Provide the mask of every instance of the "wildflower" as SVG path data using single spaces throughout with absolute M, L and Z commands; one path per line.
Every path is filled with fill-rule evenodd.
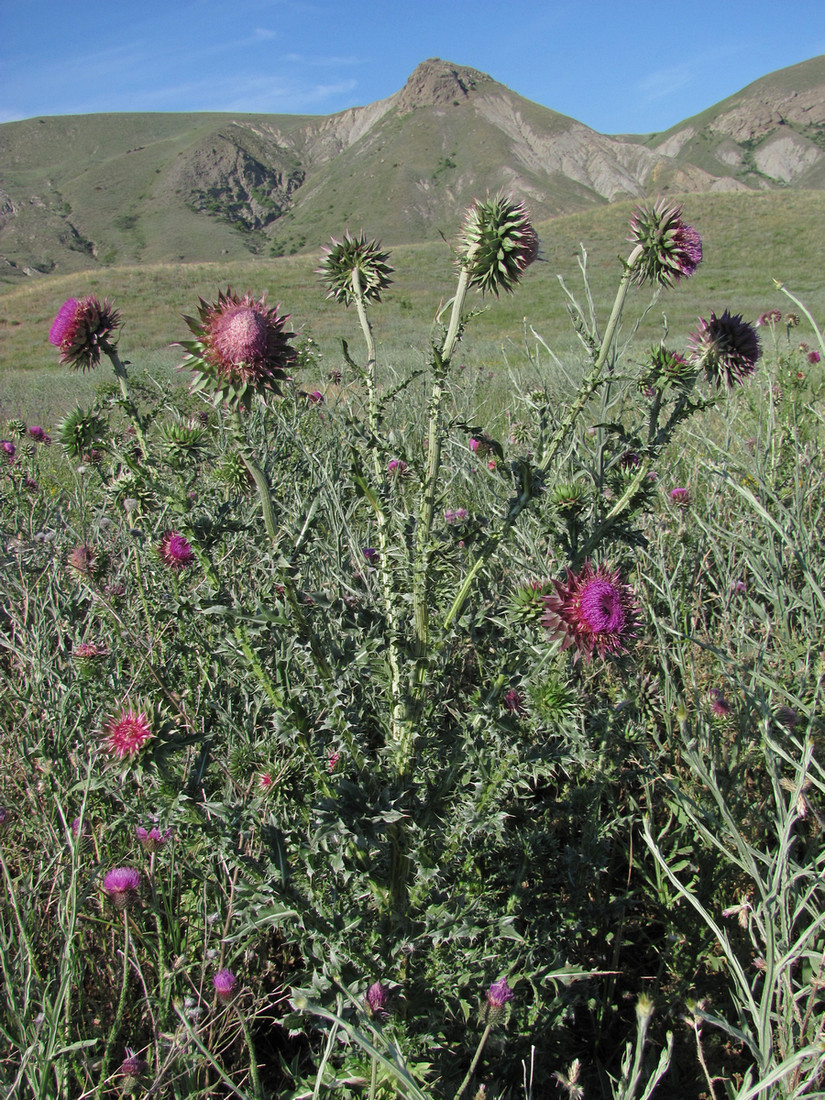
M 154 735 L 145 713 L 128 709 L 122 711 L 119 717 L 110 719 L 104 730 L 106 737 L 105 746 L 110 753 L 120 758 L 134 757 Z
M 463 522 L 467 519 L 469 514 L 466 508 L 461 507 L 455 510 L 455 518 L 456 522 Z
M 800 721 L 800 715 L 792 708 L 782 704 L 777 710 L 775 716 L 776 721 L 792 731 Z
M 475 202 L 465 215 L 459 251 L 459 263 L 461 268 L 469 273 L 469 282 L 484 293 L 488 291 L 498 296 L 501 291 L 512 292 L 528 266 L 537 259 L 540 243 L 523 204 L 501 194 L 491 198 Z
M 363 233 L 357 237 L 352 237 L 348 230 L 341 242 L 331 237 L 332 244 L 322 248 L 324 255 L 320 266 L 315 273 L 321 276 L 328 290 L 326 297 L 348 306 L 360 298 L 364 300 L 380 302 L 380 295 L 391 283 L 390 275 L 394 269 L 387 263 L 390 251 L 382 251 L 378 241 L 368 241 Z
M 176 572 L 183 570 L 195 560 L 195 555 L 191 546 L 185 537 L 179 533 L 170 530 L 165 532 L 157 548 L 157 552 L 162 561 L 171 569 Z
M 40 425 L 35 425 L 28 429 L 31 438 L 40 443 L 46 446 L 51 445 L 51 438 Z
M 562 640 L 562 650 L 574 645 L 576 652 L 574 660 L 582 656 L 589 662 L 595 649 L 603 660 L 607 654 L 626 653 L 628 640 L 635 637 L 636 603 L 634 594 L 630 586 L 623 582 L 618 571 L 612 571 L 602 562 L 595 571 L 590 561 L 586 561 L 578 575 L 568 568 L 566 582 L 553 580 L 556 592 L 544 597 L 545 612 L 542 621 L 551 638 Z
M 682 207 L 678 204 L 668 205 L 666 200 L 659 200 L 655 205 L 639 207 L 635 210 L 631 220 L 632 241 L 639 251 L 632 266 L 636 282 L 640 287 L 648 280 L 668 288 L 682 278 L 692 276 L 702 259 L 702 242 L 697 230 L 681 221 Z
M 131 868 L 121 867 L 109 871 L 104 878 L 103 889 L 109 897 L 117 910 L 122 911 L 130 907 L 137 898 L 140 884 L 140 872 Z
M 377 560 L 378 556 L 378 549 L 370 547 L 365 547 L 362 552 L 366 560 L 371 563 Z
M 72 656 L 78 660 L 97 660 L 108 656 L 110 652 L 109 648 L 104 644 L 89 642 L 83 642 L 73 647 Z
M 125 1051 L 126 1055 L 120 1066 L 120 1074 L 125 1077 L 130 1078 L 140 1078 L 146 1069 L 146 1063 L 144 1059 L 135 1054 L 128 1046 Z
M 340 385 L 343 378 L 343 374 L 341 370 L 334 368 L 328 372 L 328 378 L 334 385 Z
M 237 980 L 233 973 L 228 969 L 222 969 L 213 977 L 213 984 L 218 998 L 222 1003 L 226 1003 L 232 1000 L 236 986 Z
M 16 451 L 15 443 L 3 439 L 0 443 L 0 451 L 11 463 L 14 460 Z
M 285 328 L 288 316 L 279 316 L 277 307 L 269 308 L 266 304 L 266 295 L 256 300 L 249 291 L 242 299 L 228 288 L 226 293 L 220 292 L 216 302 L 211 304 L 199 298 L 198 318 L 184 317 L 197 339 L 178 343 L 188 352 L 179 368 L 189 367 L 193 373 L 192 392 L 210 391 L 227 402 L 248 408 L 254 395 L 263 400 L 268 393 L 281 394 L 281 383 L 287 379 L 287 369 L 295 363 L 298 354 L 288 342 L 296 335 Z
M 726 718 L 730 716 L 733 708 L 720 689 L 714 689 L 711 693 L 712 702 L 711 703 L 711 709 L 714 716 L 720 718 Z
M 364 1008 L 369 1016 L 377 1016 L 381 1018 L 388 1016 L 387 1007 L 390 997 L 389 991 L 380 981 L 376 981 L 368 989 L 364 999 Z
M 676 487 L 670 490 L 669 495 L 671 502 L 678 507 L 685 510 L 691 504 L 691 496 L 689 490 L 684 487 Z
M 524 716 L 526 711 L 521 693 L 515 689 L 509 689 L 503 696 L 505 706 L 508 711 L 518 717 Z
M 79 299 L 69 298 L 61 307 L 49 332 L 49 342 L 60 350 L 60 362 L 81 370 L 91 369 L 99 364 L 101 350 L 105 352 L 111 350 L 110 338 L 121 325 L 121 316 L 108 299 L 104 299 L 102 305 L 93 295 Z
M 812 365 L 817 365 L 820 361 L 820 354 L 814 350 L 809 352 L 807 356 L 807 361 Z
M 390 477 L 399 477 L 405 475 L 408 468 L 405 461 L 397 459 L 392 459 L 388 461 L 387 470 L 387 475 Z
M 456 520 L 456 514 L 454 510 L 450 509 L 446 509 L 444 512 L 444 519 L 446 524 L 450 525 L 454 524 Z
M 508 984 L 507 979 L 503 978 L 491 985 L 487 991 L 486 996 L 489 1005 L 496 1007 L 503 1007 L 508 1001 L 512 1000 L 514 995 Z
M 328 762 L 328 769 L 330 773 L 334 772 L 340 760 L 340 753 L 336 752 L 329 753 Z
M 306 395 L 308 400 L 312 404 L 319 404 L 323 403 L 324 399 L 323 395 L 320 391 L 316 390 L 311 392 Z
M 636 452 L 628 450 L 621 455 L 618 463 L 620 467 L 625 470 L 631 470 L 639 466 L 640 462 L 640 457 Z
M 471 451 L 475 453 L 479 451 L 482 447 L 482 441 L 474 437 L 469 440 L 468 446 Z
M 747 585 L 742 579 L 735 581 L 732 585 L 732 593 L 739 595 L 743 595 L 747 593 Z
M 273 780 L 270 772 L 265 772 L 259 778 L 258 785 L 262 792 L 267 793 L 273 785 Z
M 165 846 L 173 834 L 173 830 L 169 828 L 163 833 L 156 826 L 152 826 L 148 832 L 143 826 L 137 826 L 135 830 L 135 834 L 138 841 L 146 852 L 153 853 L 159 851 Z
M 74 548 L 68 558 L 68 564 L 80 577 L 94 577 L 100 569 L 101 563 L 96 550 L 85 543 Z
M 700 317 L 699 328 L 692 335 L 692 362 L 703 368 L 707 379 L 720 387 L 723 382 L 730 387 L 737 383 L 741 383 L 754 372 L 756 364 L 761 355 L 759 339 L 754 328 L 742 319 L 742 315 L 731 315 L 726 309 L 719 318 L 712 311 L 709 322 Z

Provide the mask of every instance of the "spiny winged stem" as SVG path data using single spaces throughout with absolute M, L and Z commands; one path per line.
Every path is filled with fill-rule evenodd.
M 115 347 L 106 340 L 100 346 L 111 362 L 119 385 L 124 405 L 135 430 L 144 457 L 149 453 L 146 443 L 143 427 L 143 421 L 131 396 L 128 386 L 128 377 L 125 365 L 120 358 Z
M 381 582 L 383 602 L 389 628 L 388 649 L 388 658 L 390 666 L 392 711 L 391 724 L 393 742 L 397 744 L 402 740 L 406 708 L 403 694 L 399 646 L 401 634 L 400 612 L 392 578 L 386 514 L 380 501 L 375 508 L 379 551 L 378 569 Z M 376 369 L 377 361 L 375 343 L 366 307 L 366 300 L 361 283 L 360 272 L 357 264 L 352 271 L 352 289 L 357 311 L 367 348 L 367 363 L 365 377 L 368 401 L 368 420 L 370 432 L 370 447 L 376 486 L 382 481 L 382 458 L 378 442 L 379 416 L 376 385 Z
M 574 402 L 552 436 L 537 468 L 537 472 L 544 473 L 548 470 L 589 399 L 601 384 L 603 371 L 611 349 L 621 317 L 623 307 L 638 260 L 642 253 L 642 245 L 637 245 L 632 251 L 624 266 L 624 270 L 598 355 Z M 485 540 L 474 563 L 468 571 L 443 624 L 447 627 L 461 614 L 475 579 L 506 536 L 520 513 L 532 499 L 532 493 L 522 492 L 508 511 L 500 528 Z
M 236 443 L 239 452 L 256 485 L 261 504 L 267 536 L 276 543 L 278 538 L 269 483 L 265 473 L 255 458 L 248 442 L 238 408 L 234 406 L 231 413 L 231 422 Z M 279 579 L 282 585 L 300 635 L 309 645 L 314 664 L 321 677 L 327 682 L 332 681 L 332 671 L 321 648 L 317 637 L 307 621 L 300 604 L 293 580 L 285 568 L 279 568 Z

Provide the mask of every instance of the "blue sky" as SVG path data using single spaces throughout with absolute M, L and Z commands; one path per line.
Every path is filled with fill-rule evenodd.
M 327 114 L 383 98 L 398 90 L 418 63 L 433 56 L 482 70 L 526 97 L 575 118 L 604 133 L 661 131 L 713 104 L 769 72 L 825 53 L 825 0 L 583 0 L 350 0 L 135 0 L 127 5 L 114 0 L 0 0 L 0 122 L 45 115 L 122 111 L 207 111 Z

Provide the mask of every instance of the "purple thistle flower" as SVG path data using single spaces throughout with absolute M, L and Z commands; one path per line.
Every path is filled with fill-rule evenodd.
M 157 552 L 162 561 L 171 569 L 176 572 L 180 571 L 192 564 L 195 559 L 195 554 L 191 546 L 185 537 L 177 532 L 169 530 L 165 532 L 157 548 Z
M 49 341 L 60 350 L 60 362 L 81 370 L 91 369 L 99 364 L 101 351 L 110 350 L 110 338 L 121 325 L 120 315 L 108 298 L 102 303 L 92 295 L 80 299 L 69 298 L 61 307 L 52 325 L 49 335 Z
M 455 512 L 455 518 L 457 522 L 461 522 L 465 521 L 468 517 L 468 510 L 464 508 L 458 508 Z
M 135 830 L 135 834 L 138 841 L 147 852 L 152 853 L 158 851 L 164 847 L 173 834 L 173 830 L 169 828 L 163 833 L 154 825 L 148 832 L 143 826 L 137 826 Z
M 691 336 L 692 349 L 691 357 L 694 364 L 704 369 L 707 380 L 719 387 L 724 383 L 729 387 L 742 382 L 752 374 L 761 355 L 761 348 L 755 328 L 743 320 L 741 315 L 732 315 L 726 309 L 719 318 L 712 311 L 709 322 L 700 317 L 698 330 Z
M 112 717 L 103 730 L 106 736 L 105 745 L 108 752 L 121 759 L 134 757 L 154 735 L 146 713 L 142 711 L 138 712 L 129 708 L 124 708 L 118 717 Z
M 389 990 L 379 981 L 377 981 L 368 988 L 364 1001 L 364 1006 L 369 1016 L 387 1017 L 387 1007 L 390 997 Z
M 678 204 L 668 205 L 667 200 L 659 200 L 655 205 L 638 207 L 631 218 L 631 240 L 638 248 L 638 254 L 632 265 L 636 282 L 641 287 L 648 279 L 667 288 L 684 277 L 690 277 L 696 270 L 702 259 L 702 242 L 697 230 L 681 221 L 682 207 Z
M 619 654 L 627 651 L 627 642 L 635 636 L 637 609 L 635 596 L 631 587 L 622 581 L 618 571 L 612 571 L 602 562 L 595 571 L 590 561 L 586 561 L 578 575 L 568 568 L 566 581 L 553 580 L 555 592 L 543 597 L 545 612 L 542 621 L 551 639 L 561 639 L 563 649 L 573 646 L 576 650 L 574 661 L 583 655 L 586 662 L 590 660 L 595 649 L 603 660 L 607 654 Z
M 684 487 L 676 487 L 670 490 L 669 495 L 671 502 L 678 507 L 685 510 L 691 504 L 691 496 L 689 490 Z
M 720 689 L 714 689 L 711 693 L 712 700 L 711 705 L 712 714 L 719 718 L 725 718 L 729 717 L 733 709 L 731 704 L 726 698 Z
M 387 472 L 388 476 L 403 476 L 407 471 L 407 465 L 405 461 L 397 459 L 392 459 L 388 461 Z
M 3 439 L 0 443 L 0 450 L 9 461 L 13 461 L 16 453 L 16 448 L 14 443 Z
M 128 1046 L 125 1050 L 126 1055 L 120 1066 L 120 1074 L 125 1077 L 136 1079 L 140 1078 L 145 1071 L 146 1067 L 146 1061 L 141 1057 L 135 1054 Z
M 229 1002 L 233 997 L 237 983 L 237 979 L 231 971 L 225 968 L 219 971 L 213 978 L 213 983 L 218 999 L 223 1003 Z
M 508 984 L 507 979 L 503 978 L 492 984 L 486 992 L 487 1003 L 492 1007 L 497 1008 L 503 1007 L 509 1001 L 513 999 L 514 995 Z
M 36 425 L 29 428 L 28 431 L 31 438 L 47 447 L 51 444 L 51 438 L 40 425 Z
M 379 553 L 377 549 L 372 547 L 365 547 L 362 552 L 365 559 L 371 563 L 377 560 Z
M 131 868 L 121 867 L 109 871 L 104 878 L 103 889 L 112 901 L 116 909 L 120 911 L 125 910 L 137 899 L 140 882 L 140 872 Z
M 509 712 L 518 717 L 524 716 L 526 711 L 521 693 L 517 689 L 511 688 L 503 696 L 505 706 Z

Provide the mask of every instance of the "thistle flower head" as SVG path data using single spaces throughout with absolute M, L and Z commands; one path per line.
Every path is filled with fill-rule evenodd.
M 13 462 L 16 454 L 16 448 L 13 442 L 6 440 L 2 440 L 0 443 L 0 452 L 9 462 Z
M 137 712 L 131 709 L 124 709 L 119 716 L 111 718 L 104 728 L 105 746 L 108 752 L 121 759 L 135 756 L 154 735 L 145 711 Z
M 124 910 L 130 907 L 137 897 L 140 884 L 140 872 L 132 868 L 120 867 L 109 871 L 104 878 L 103 887 L 104 891 L 112 901 L 116 909 Z
M 603 660 L 606 655 L 626 652 L 628 643 L 635 635 L 637 609 L 635 596 L 630 586 L 623 582 L 618 571 L 611 571 L 604 562 L 595 569 L 587 560 L 578 575 L 568 568 L 566 581 L 553 580 L 555 592 L 544 598 L 545 612 L 542 622 L 551 638 L 562 640 L 562 648 L 575 647 L 575 661 L 581 656 L 589 662 L 595 650 Z
M 67 559 L 69 567 L 79 576 L 85 578 L 94 578 L 102 571 L 103 565 L 101 558 L 95 549 L 87 544 L 81 544 L 74 548 Z
M 105 417 L 93 410 L 85 410 L 78 406 L 59 422 L 56 430 L 57 440 L 70 457 L 79 460 L 85 458 L 89 451 L 105 439 L 108 425 Z
M 162 833 L 157 826 L 152 826 L 148 831 L 145 827 L 137 826 L 135 830 L 136 838 L 146 852 L 152 853 L 157 852 L 165 846 L 173 834 L 173 830 L 169 827 Z
M 256 300 L 249 291 L 241 298 L 228 288 L 213 304 L 199 298 L 198 318 L 184 317 L 197 339 L 178 343 L 188 352 L 178 369 L 189 368 L 193 374 L 191 392 L 210 391 L 216 399 L 248 409 L 254 396 L 263 399 L 269 394 L 281 395 L 281 383 L 287 379 L 287 371 L 296 361 L 296 352 L 289 342 L 296 334 L 285 329 L 288 316 L 279 316 L 277 307 L 268 308 L 265 295 Z
M 137 1079 L 141 1077 L 146 1069 L 146 1061 L 127 1047 L 125 1051 L 125 1056 L 120 1067 L 120 1075 L 126 1078 L 133 1079 Z
M 109 347 L 110 339 L 121 325 L 120 313 L 115 309 L 109 299 L 104 299 L 102 303 L 92 295 L 79 299 L 69 298 L 61 307 L 51 327 L 49 342 L 60 350 L 60 362 L 81 370 L 91 369 L 99 364 L 101 351 Z
M 640 252 L 633 266 L 635 280 L 640 287 L 648 280 L 664 287 L 669 287 L 682 278 L 692 276 L 702 259 L 702 242 L 697 230 L 681 221 L 682 207 L 678 204 L 668 204 L 666 200 L 659 200 L 656 204 L 637 207 L 631 219 L 631 242 L 640 248 Z
M 379 981 L 375 981 L 368 989 L 364 999 L 364 1008 L 369 1016 L 387 1017 L 387 1008 L 390 998 L 389 990 Z
M 486 997 L 489 1004 L 494 1007 L 502 1007 L 509 1001 L 513 999 L 514 995 L 508 984 L 506 979 L 502 978 L 492 984 L 488 989 L 486 993 Z
M 501 291 L 512 292 L 526 269 L 538 257 L 539 241 L 523 204 L 502 194 L 475 203 L 466 213 L 459 245 L 459 266 L 469 273 L 471 286 L 498 296 Z
M 229 1002 L 233 997 L 237 983 L 237 979 L 231 971 L 225 968 L 219 971 L 213 978 L 213 983 L 218 999 L 224 1003 Z
M 324 258 L 315 273 L 321 276 L 327 290 L 327 297 L 348 306 L 357 299 L 359 290 L 362 298 L 368 301 L 380 302 L 380 295 L 391 283 L 390 275 L 394 269 L 387 262 L 391 252 L 381 250 L 380 242 L 367 240 L 363 232 L 357 237 L 352 237 L 348 230 L 341 242 L 331 237 L 332 244 L 323 248 Z
M 192 564 L 195 559 L 195 554 L 190 544 L 184 536 L 177 532 L 170 530 L 165 532 L 157 549 L 161 561 L 176 573 Z
M 39 425 L 29 427 L 28 432 L 33 440 L 46 446 L 51 445 L 51 436 Z
M 84 642 L 73 646 L 72 655 L 74 659 L 82 661 L 92 661 L 108 657 L 110 652 L 109 647 L 104 644 L 91 642 Z
M 685 487 L 675 487 L 669 491 L 669 497 L 672 503 L 677 507 L 681 509 L 687 509 L 691 503 L 691 495 L 689 490 Z
M 712 311 L 709 322 L 700 317 L 698 330 L 691 336 L 691 359 L 696 366 L 703 368 L 708 381 L 720 388 L 723 383 L 729 387 L 742 382 L 752 374 L 761 355 L 760 341 L 754 327 L 743 320 L 741 315 L 732 315 L 726 309 L 719 318 Z

